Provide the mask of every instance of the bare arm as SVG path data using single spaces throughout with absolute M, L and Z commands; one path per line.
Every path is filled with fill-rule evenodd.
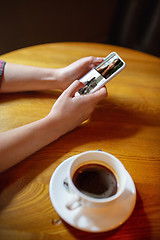
M 15 92 L 22 91 L 39 90 L 54 89 L 58 89 L 65 90 L 74 80 L 79 79 L 91 69 L 103 60 L 103 58 L 90 57 L 86 57 L 86 58 L 79 59 L 79 60 L 75 62 L 64 68 L 57 69 L 45 68 L 36 67 L 21 65 L 10 63 L 6 63 L 4 70 L 0 92 Z
M 59 138 L 61 136 L 78 126 L 89 117 L 98 102 L 107 96 L 107 92 L 105 87 L 94 93 L 83 96 L 74 97 L 75 92 L 82 87 L 81 83 L 79 81 L 75 81 L 63 92 L 54 105 L 50 113 L 44 118 L 38 121 L 29 124 L 0 134 L 0 172 L 5 170 L 19 162 L 48 144 Z

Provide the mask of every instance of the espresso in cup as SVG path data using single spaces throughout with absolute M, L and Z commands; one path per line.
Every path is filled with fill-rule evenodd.
M 126 177 L 127 179 L 126 171 L 123 165 L 117 158 L 110 154 L 105 152 L 99 151 L 87 151 L 76 156 L 70 163 L 68 170 L 67 178 L 68 186 L 68 190 L 70 194 L 71 199 L 66 202 L 66 207 L 68 210 L 72 210 L 76 209 L 81 206 L 86 207 L 103 207 L 119 198 L 124 191 L 126 184 Z
M 98 199 L 101 199 L 110 197 L 116 194 L 118 189 L 118 183 L 116 177 L 112 171 L 106 166 L 100 164 L 94 163 L 88 163 L 78 168 L 73 175 L 72 180 L 77 189 L 84 194 L 90 197 Z

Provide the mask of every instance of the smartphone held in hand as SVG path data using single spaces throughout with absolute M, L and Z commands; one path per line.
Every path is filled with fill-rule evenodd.
M 92 69 L 84 76 L 80 79 L 81 82 L 85 84 L 85 86 L 77 91 L 75 95 L 75 96 L 89 94 L 87 93 L 92 93 L 98 90 L 102 87 L 114 77 L 121 71 L 124 69 L 125 65 L 125 63 L 116 52 L 112 52 L 104 59 L 102 63 L 101 63 L 96 67 Z

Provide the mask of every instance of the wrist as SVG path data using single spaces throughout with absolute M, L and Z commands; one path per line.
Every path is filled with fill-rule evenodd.
M 45 68 L 43 69 L 42 67 L 40 75 L 40 79 L 41 87 L 42 85 L 44 89 L 60 89 L 59 82 L 59 69 L 50 69 Z
M 41 139 L 42 143 L 43 146 L 42 147 L 49 144 L 57 140 L 61 135 L 61 133 L 59 125 L 57 120 L 49 115 L 48 115 L 42 119 L 37 122 L 39 122 L 38 125 L 39 125 L 37 131 L 38 129 L 39 138 Z

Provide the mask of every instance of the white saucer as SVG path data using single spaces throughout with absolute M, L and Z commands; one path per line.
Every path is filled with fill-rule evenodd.
M 136 191 L 134 183 L 131 177 L 127 171 L 128 180 L 126 188 L 124 192 L 119 199 L 118 199 L 113 203 L 104 208 L 100 208 L 80 207 L 76 209 L 72 210 L 68 210 L 66 207 L 66 203 L 71 200 L 72 194 L 67 191 L 64 185 L 64 179 L 66 178 L 67 170 L 68 166 L 70 162 L 75 156 L 69 158 L 60 164 L 56 169 L 52 175 L 50 182 L 49 188 L 50 198 L 53 206 L 61 218 L 66 222 L 72 226 L 78 229 L 89 232 L 102 232 L 111 230 L 121 225 L 128 219 L 132 212 L 134 208 L 136 201 Z

